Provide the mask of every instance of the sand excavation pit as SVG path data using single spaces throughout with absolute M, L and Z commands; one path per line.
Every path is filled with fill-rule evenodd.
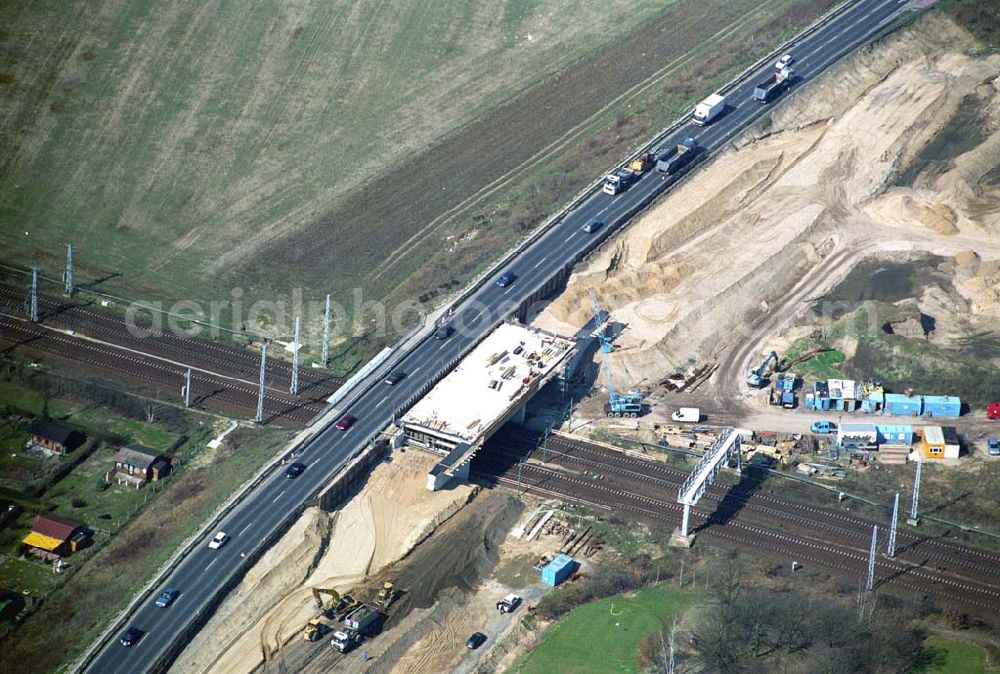
M 708 387 L 722 400 L 741 400 L 745 370 L 764 348 L 808 309 L 810 299 L 822 296 L 865 257 L 905 252 L 967 257 L 960 289 L 974 307 L 993 307 L 997 299 L 995 262 L 1000 256 L 1000 132 L 1000 55 L 975 52 L 973 38 L 944 17 L 933 13 L 876 46 L 848 58 L 826 74 L 797 88 L 764 120 L 710 160 L 574 273 L 565 292 L 533 320 L 536 326 L 569 335 L 590 320 L 588 288 L 594 287 L 616 323 L 624 325 L 611 358 L 617 384 L 650 386 L 668 376 L 707 363 L 721 364 Z M 956 119 L 978 131 L 957 157 L 945 160 L 939 147 L 942 132 L 953 133 Z M 896 185 L 904 166 L 925 166 L 914 186 Z
M 463 507 L 475 495 L 477 487 L 457 484 L 451 489 L 432 493 L 425 488 L 425 475 L 438 459 L 418 451 L 395 452 L 391 463 L 378 464 L 359 493 L 334 513 L 325 513 L 316 508 L 310 508 L 280 541 L 261 558 L 179 657 L 169 671 L 184 674 L 204 672 L 241 674 L 252 671 L 263 663 L 265 651 L 272 655 L 297 636 L 315 612 L 310 588 L 317 587 L 348 591 L 404 556 Z
M 380 633 L 364 643 L 364 649 L 344 655 L 335 652 L 326 641 L 311 644 L 295 638 L 261 670 L 266 673 L 293 672 L 304 674 L 351 673 L 360 672 L 386 674 L 394 669 L 399 661 L 410 662 L 413 657 L 430 668 L 417 669 L 422 672 L 444 671 L 432 664 L 462 653 L 467 634 L 453 647 L 462 629 L 451 614 L 468 615 L 464 607 L 475 600 L 475 590 L 491 572 L 499 558 L 502 543 L 519 516 L 522 505 L 513 495 L 498 491 L 483 491 L 439 527 L 400 561 L 367 582 L 369 594 L 387 578 L 391 578 L 402 594 L 388 610 L 388 617 Z M 413 646 L 426 638 L 448 645 L 448 653 L 426 652 Z M 436 635 L 449 619 L 455 625 L 444 642 Z M 361 660 L 364 650 L 371 656 L 367 664 Z

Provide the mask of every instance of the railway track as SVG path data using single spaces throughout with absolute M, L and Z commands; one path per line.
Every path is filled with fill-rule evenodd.
M 185 370 L 158 359 L 69 335 L 20 321 L 3 319 L 3 336 L 7 344 L 75 362 L 92 369 L 130 379 L 139 383 L 161 387 L 179 393 L 184 381 Z M 236 379 L 219 377 L 195 370 L 192 374 L 192 387 L 195 403 L 210 406 L 217 404 L 229 411 L 236 410 L 251 416 L 256 412 L 257 396 L 256 387 Z M 301 401 L 272 388 L 264 396 L 264 417 L 270 421 L 287 420 L 299 423 L 306 422 L 324 409 L 325 405 L 314 401 Z
M 479 474 L 511 486 L 522 486 L 532 493 L 577 502 L 622 514 L 636 516 L 650 523 L 676 525 L 683 509 L 671 499 L 686 473 L 589 443 L 580 454 L 591 452 L 589 457 L 570 454 L 560 442 L 579 450 L 579 445 L 551 435 L 548 440 L 548 460 L 559 468 L 509 461 L 513 457 L 538 459 L 537 454 L 524 454 L 523 447 L 527 435 L 513 439 L 521 448 L 499 451 L 493 440 L 477 458 L 474 468 Z M 799 505 L 770 497 L 783 507 L 779 509 L 753 498 L 761 494 L 721 494 L 714 489 L 702 506 L 692 512 L 692 525 L 704 535 L 742 548 L 775 552 L 842 572 L 854 579 L 865 570 L 872 522 L 848 516 L 826 519 L 825 515 L 843 514 Z M 990 611 L 1000 608 L 1000 568 L 983 563 L 974 555 L 960 558 L 939 556 L 915 561 L 902 536 L 897 536 L 897 558 L 878 558 L 876 567 L 880 583 L 890 583 Z M 574 466 L 584 469 L 586 476 L 565 472 Z M 651 468 L 670 473 L 667 478 L 649 474 Z M 648 495 L 650 488 L 662 490 L 664 497 Z M 602 481 L 593 479 L 594 473 L 606 476 Z M 608 479 L 611 474 L 621 479 Z
M 548 455 L 556 457 L 558 461 L 590 466 L 602 474 L 615 474 L 667 490 L 673 494 L 688 476 L 687 472 L 659 462 L 644 459 L 589 443 L 571 441 L 558 435 L 550 435 L 548 439 Z M 710 487 L 705 496 L 719 504 L 723 499 L 759 511 L 808 518 L 811 524 L 831 532 L 847 532 L 851 538 L 867 541 L 873 524 L 887 526 L 887 522 L 876 522 L 842 512 L 769 495 L 738 484 L 732 488 Z M 1000 585 L 1000 555 L 964 546 L 945 540 L 916 535 L 900 528 L 897 532 L 897 550 L 901 554 L 919 555 L 929 561 L 984 574 Z M 505 432 L 501 439 L 516 437 L 524 447 L 534 444 L 536 457 L 542 454 L 537 448 L 539 437 L 515 428 Z
M 255 380 L 259 369 L 259 354 L 232 345 L 166 332 L 145 336 L 136 335 L 124 318 L 103 311 L 42 294 L 39 298 L 39 315 L 46 324 L 76 331 L 99 339 L 227 376 Z M 344 381 L 310 369 L 299 369 L 300 394 L 307 394 L 318 399 L 329 397 Z M 25 317 L 25 290 L 0 283 L 0 311 Z M 268 365 L 268 373 L 273 385 L 288 388 L 291 380 L 291 366 L 274 358 Z
M 476 472 L 497 482 L 543 496 L 569 501 L 632 517 L 654 525 L 675 526 L 680 519 L 681 505 L 568 476 L 561 472 L 526 463 L 520 469 L 520 478 L 515 470 L 490 471 L 490 465 L 477 467 Z M 862 576 L 867 566 L 867 552 L 835 545 L 735 519 L 722 524 L 711 521 L 711 516 L 700 509 L 692 511 L 692 526 L 700 535 L 721 543 L 771 555 L 778 553 L 786 557 L 843 573 L 852 579 Z M 1000 608 L 1000 590 L 965 579 L 948 578 L 939 573 L 878 557 L 876 564 L 876 578 L 878 587 L 889 584 L 988 611 L 991 616 Z

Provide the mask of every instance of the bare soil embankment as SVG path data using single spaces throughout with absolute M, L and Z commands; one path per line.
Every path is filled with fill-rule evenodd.
M 976 55 L 973 38 L 939 14 L 931 14 L 901 33 L 842 62 L 822 77 L 800 88 L 773 110 L 771 120 L 750 131 L 670 194 L 572 276 L 566 291 L 537 318 L 536 324 L 560 332 L 573 332 L 589 320 L 588 287 L 596 287 L 615 320 L 625 325 L 612 361 L 621 384 L 648 384 L 696 363 L 717 362 L 722 366 L 712 381 L 724 401 L 740 397 L 745 369 L 771 339 L 803 317 L 812 300 L 821 297 L 865 257 L 923 252 L 956 257 L 958 290 L 968 299 L 968 309 L 988 321 L 999 316 L 997 261 L 1000 256 L 1000 192 L 995 170 L 1000 160 L 1000 55 Z M 970 104 L 977 105 L 979 123 L 988 130 L 980 141 L 913 186 L 894 186 L 899 173 Z
M 311 588 L 332 588 L 342 592 L 350 591 L 404 556 L 465 505 L 478 489 L 470 485 L 456 485 L 452 490 L 427 492 L 424 477 L 437 460 L 432 456 L 414 451 L 396 454 L 392 464 L 378 464 L 362 490 L 336 513 L 328 514 L 314 508 L 308 510 L 284 537 L 255 565 L 172 666 L 172 673 L 248 673 L 297 637 L 308 620 L 315 615 Z M 368 591 L 359 593 L 366 600 Z

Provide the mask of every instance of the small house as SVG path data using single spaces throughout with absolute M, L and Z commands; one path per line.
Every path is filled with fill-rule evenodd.
M 945 458 L 945 449 L 946 443 L 944 438 L 943 429 L 939 426 L 924 426 L 921 430 L 921 440 L 920 447 L 923 457 L 929 459 L 940 459 Z
M 115 476 L 118 480 L 119 484 L 124 483 L 140 488 L 148 482 L 163 479 L 168 474 L 170 467 L 169 461 L 158 451 L 138 444 L 133 444 L 122 448 L 116 453 L 115 462 Z
M 29 428 L 31 435 L 29 445 L 51 456 L 64 455 L 82 445 L 86 440 L 86 436 L 79 431 L 46 419 L 35 419 Z
M 53 515 L 39 515 L 35 520 L 31 531 L 22 541 L 33 554 L 52 559 L 63 556 L 80 549 L 89 537 L 89 532 L 81 525 L 73 520 Z

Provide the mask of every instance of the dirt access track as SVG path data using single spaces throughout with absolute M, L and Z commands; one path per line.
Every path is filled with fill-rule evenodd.
M 921 251 L 956 258 L 958 290 L 983 322 L 1000 317 L 1000 191 L 995 175 L 1000 159 L 999 55 L 974 56 L 976 45 L 969 34 L 934 12 L 921 18 L 915 25 L 845 60 L 825 75 L 798 88 L 772 112 L 771 122 L 758 124 L 650 210 L 571 277 L 567 290 L 533 321 L 540 327 L 571 335 L 591 318 L 587 288 L 596 287 L 615 322 L 625 325 L 611 359 L 620 385 L 651 384 L 694 363 L 719 362 L 721 367 L 710 382 L 721 403 L 732 404 L 745 395 L 744 374 L 772 339 L 804 316 L 811 302 L 839 283 L 863 258 Z M 978 105 L 992 134 L 954 159 L 943 172 L 908 187 L 893 187 L 894 180 L 904 168 L 965 105 Z

